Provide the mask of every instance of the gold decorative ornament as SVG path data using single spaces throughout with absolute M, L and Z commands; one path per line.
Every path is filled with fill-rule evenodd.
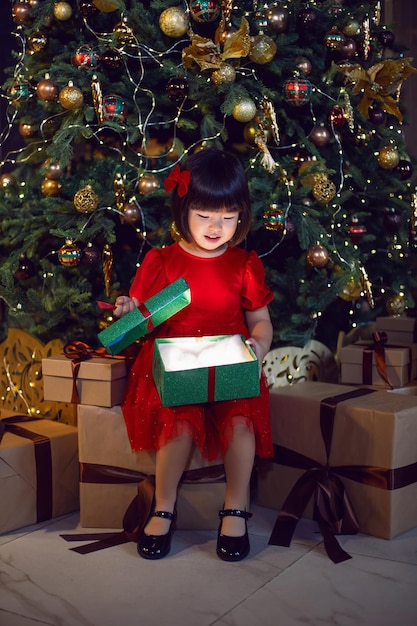
M 99 200 L 97 194 L 95 193 L 90 185 L 86 185 L 86 186 L 75 193 L 73 202 L 76 209 L 81 213 L 92 213 L 97 209 Z
M 167 36 L 171 38 L 176 38 L 184 36 L 187 32 L 189 27 L 189 19 L 187 14 L 182 7 L 178 6 L 176 7 L 170 7 L 162 11 L 159 18 L 159 26 L 162 32 Z
M 66 21 L 71 18 L 72 14 L 72 8 L 69 3 L 64 1 L 54 3 L 53 11 L 54 17 L 60 21 Z
M 378 154 L 377 159 L 379 165 L 384 169 L 392 169 L 394 168 L 399 164 L 400 156 L 398 151 L 395 147 L 391 146 L 386 146 L 381 148 Z
M 141 195 L 145 195 L 155 190 L 161 188 L 157 177 L 152 174 L 145 174 L 141 176 L 138 182 L 138 190 Z
M 227 63 L 222 63 L 219 69 L 215 70 L 212 74 L 211 79 L 216 85 L 223 84 L 229 84 L 234 82 L 236 78 L 236 73 L 235 68 L 231 65 Z
M 326 203 L 332 200 L 335 196 L 337 192 L 336 186 L 332 181 L 328 179 L 327 175 L 323 174 L 315 174 L 315 181 L 312 187 L 312 193 L 316 200 L 322 203 Z
M 249 98 L 243 99 L 235 105 L 232 114 L 235 119 L 240 122 L 248 122 L 253 119 L 257 111 L 257 108 L 255 102 Z
M 41 186 L 41 190 L 42 194 L 46 197 L 56 197 L 60 195 L 61 185 L 58 181 L 45 178 L 42 182 Z
M 69 81 L 68 85 L 61 90 L 59 94 L 59 101 L 62 107 L 68 110 L 73 110 L 78 108 L 82 106 L 84 99 L 82 91 L 77 87 L 73 85 L 72 81 Z
M 93 5 L 102 12 L 109 13 L 113 12 L 120 8 L 121 4 L 120 0 L 93 0 Z

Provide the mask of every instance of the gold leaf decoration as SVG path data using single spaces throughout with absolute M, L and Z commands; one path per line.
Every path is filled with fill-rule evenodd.
M 232 58 L 237 59 L 248 55 L 250 47 L 249 25 L 246 19 L 242 18 L 240 29 L 225 39 L 222 51 L 221 40 L 219 36 L 215 36 L 215 42 L 210 39 L 195 34 L 191 36 L 191 45 L 185 48 L 182 53 L 182 60 L 184 68 L 188 69 L 197 64 L 201 70 L 219 69 L 222 63 L 228 59 Z
M 45 401 L 43 395 L 42 359 L 57 354 L 63 354 L 63 345 L 61 341 L 56 339 L 44 344 L 35 337 L 19 329 L 9 328 L 7 337 L 0 345 L 1 374 L 0 383 L 0 395 L 3 408 L 21 414 L 37 416 L 58 421 L 72 425 L 76 425 L 76 405 L 67 403 Z
M 364 117 L 369 118 L 369 108 L 373 105 L 375 101 L 380 102 L 383 109 L 386 113 L 393 114 L 400 121 L 402 121 L 402 114 L 398 106 L 399 91 L 403 82 L 411 75 L 417 72 L 417 69 L 411 66 L 412 58 L 403 58 L 399 59 L 388 59 L 380 62 L 366 69 L 359 64 L 344 67 L 340 69 L 346 78 L 346 82 L 352 86 L 352 95 L 363 94 L 358 105 L 358 110 Z

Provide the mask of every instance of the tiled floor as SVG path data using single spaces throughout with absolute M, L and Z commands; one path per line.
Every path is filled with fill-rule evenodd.
M 240 563 L 224 563 L 215 556 L 216 531 L 175 531 L 170 555 L 161 561 L 146 561 L 138 557 L 135 544 L 130 543 L 85 555 L 73 552 L 59 534 L 92 531 L 79 528 L 78 513 L 0 536 L 0 626 L 7 626 L 281 626 L 417 626 L 417 529 L 388 541 L 361 535 L 341 537 L 339 542 L 353 558 L 335 565 L 328 559 L 315 523 L 304 519 L 298 526 L 290 548 L 269 546 L 267 542 L 277 512 L 255 505 L 250 523 L 251 555 Z

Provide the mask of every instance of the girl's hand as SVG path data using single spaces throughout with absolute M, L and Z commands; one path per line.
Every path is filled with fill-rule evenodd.
M 133 310 L 138 307 L 139 302 L 135 297 L 131 298 L 128 296 L 120 296 L 116 299 L 115 304 L 114 315 L 117 317 L 121 317 L 125 315 L 129 312 Z
M 252 337 L 248 338 L 245 343 L 250 346 L 253 351 L 255 354 L 258 360 L 259 370 L 259 376 L 261 376 L 262 371 L 262 367 L 264 356 L 264 352 L 261 346 L 258 341 Z

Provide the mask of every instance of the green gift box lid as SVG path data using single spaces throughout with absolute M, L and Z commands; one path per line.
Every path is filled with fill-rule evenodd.
M 260 392 L 259 370 L 257 358 L 251 347 L 241 338 L 245 348 L 249 354 L 250 360 L 234 363 L 171 371 L 167 369 L 161 354 L 163 344 L 175 344 L 176 342 L 183 347 L 192 346 L 196 341 L 195 337 L 182 337 L 180 338 L 159 338 L 155 340 L 155 345 L 153 361 L 153 376 L 163 406 L 175 406 L 184 405 L 258 396 Z M 198 337 L 207 346 L 218 341 L 230 337 L 226 335 Z
M 107 350 L 112 355 L 116 354 L 146 334 L 184 308 L 191 302 L 191 293 L 185 278 L 179 278 L 153 296 L 102 331 L 98 335 L 99 341 Z

